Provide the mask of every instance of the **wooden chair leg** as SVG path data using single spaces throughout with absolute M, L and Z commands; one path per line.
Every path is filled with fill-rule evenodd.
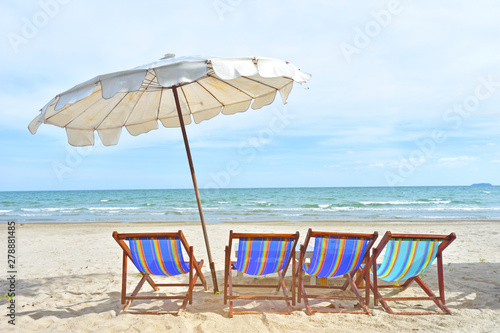
M 205 278 L 201 271 L 202 266 L 203 267 L 204 262 L 203 258 L 198 264 L 196 261 L 193 253 L 193 265 L 196 272 L 195 275 L 198 275 L 203 286 L 205 290 L 208 290 L 208 286 Z
M 446 307 L 442 301 L 440 296 L 436 297 L 427 285 L 422 281 L 420 277 L 416 277 L 415 280 L 429 297 L 429 298 L 433 300 L 436 305 L 444 312 L 451 315 L 451 311 Z
M 234 309 L 233 308 L 233 300 L 231 297 L 233 296 L 232 287 L 232 272 L 231 268 L 229 268 L 228 279 L 228 283 L 229 301 L 229 318 L 233 318 Z
M 142 273 L 145 277 L 146 275 L 146 280 L 155 291 L 159 291 L 159 288 L 152 279 L 149 274 L 147 274 L 143 272 Z
M 196 282 L 198 278 L 198 274 L 193 272 L 194 268 L 196 264 L 194 261 L 194 256 L 191 256 L 190 259 L 189 286 L 182 304 L 181 305 L 178 312 L 177 311 L 177 315 L 180 315 L 183 310 L 185 310 L 187 303 L 192 304 L 192 300 L 193 292 Z M 204 265 L 203 264 L 203 259 L 202 261 L 200 266 Z
M 297 273 L 298 277 L 298 284 L 297 301 L 299 303 L 301 303 L 302 295 L 302 290 L 301 286 L 303 285 L 303 279 L 302 272 L 299 267 L 299 272 Z
M 123 255 L 122 274 L 122 280 L 121 299 L 121 304 L 125 304 L 126 291 L 127 275 L 127 255 L 125 251 L 123 251 Z
M 131 295 L 131 297 L 135 297 L 138 293 L 146 281 L 148 276 L 149 275 L 143 275 L 143 276 L 138 284 Z M 125 305 L 122 310 L 125 311 L 126 311 L 131 304 L 132 300 L 133 299 L 128 299 Z
M 293 309 L 291 305 L 290 304 L 288 290 L 286 286 L 282 272 L 278 272 L 279 280 L 280 283 L 283 290 L 282 290 L 288 310 L 289 314 L 291 314 L 293 313 Z
M 370 279 L 369 268 L 367 265 L 364 269 L 364 273 L 365 289 L 365 302 L 368 307 L 370 303 Z
M 380 296 L 381 297 L 379 292 L 378 291 L 378 284 L 377 269 L 377 265 L 375 261 L 374 260 L 372 270 L 373 274 L 372 276 L 373 284 L 373 288 L 372 290 L 374 294 L 374 305 L 377 306 L 378 306 L 378 301 Z M 372 285 L 371 282 L 370 285 Z M 374 254 L 375 256 L 375 251 Z
M 229 275 L 231 270 L 230 265 L 229 259 L 228 259 L 230 254 L 229 252 L 230 250 L 228 246 L 226 246 L 225 249 L 225 263 L 224 282 L 224 305 L 228 304 L 227 303 L 228 289 L 228 283 L 229 283 L 228 279 L 228 275 Z
M 444 279 L 443 264 L 442 253 L 437 254 L 437 269 L 438 277 L 439 293 L 439 297 L 443 305 L 445 304 L 445 298 L 444 283 Z
M 347 281 L 350 285 L 352 291 L 355 295 L 357 298 L 359 303 L 363 310 L 366 314 L 371 314 L 367 306 L 366 305 L 364 300 L 359 290 L 359 289 L 354 282 L 352 274 L 354 273 L 348 273 L 347 276 Z
M 302 290 L 301 286 L 303 286 L 303 270 L 304 258 L 304 254 L 305 250 L 304 245 L 301 245 L 301 246 L 297 271 L 296 275 L 298 279 L 298 284 L 297 289 L 298 287 L 297 299 L 298 303 L 300 303 L 302 298 Z
M 189 304 L 192 304 L 192 292 L 194 288 L 193 274 L 194 266 L 194 251 L 192 245 L 189 249 L 190 264 L 189 265 L 189 284 L 188 295 L 186 296 L 189 296 Z
M 308 315 L 312 315 L 312 312 L 308 299 L 304 284 L 303 283 L 303 279 L 302 282 L 299 287 L 301 291 L 304 304 L 306 308 L 306 311 Z
M 445 305 L 442 301 L 440 296 L 436 296 L 429 287 L 425 284 L 421 278 L 417 276 L 410 279 L 411 281 L 402 285 L 410 284 L 413 282 L 417 283 L 427 296 L 428 297 L 390 297 L 384 298 L 381 294 L 378 289 L 372 286 L 372 290 L 376 299 L 380 302 L 385 311 L 391 314 L 400 315 L 439 314 L 451 314 L 451 312 Z M 437 311 L 415 312 L 395 312 L 388 303 L 389 301 L 405 300 L 409 301 L 413 299 L 416 300 L 424 300 L 433 301 L 435 304 L 442 312 Z M 392 287 L 390 286 L 380 286 L 383 287 Z
M 186 307 L 188 302 L 189 302 L 189 295 L 186 295 L 186 296 L 183 301 L 183 302 L 180 307 L 176 315 L 180 315 L 181 314 L 183 310 L 185 310 Z
M 407 289 L 415 280 L 414 278 L 411 278 L 409 279 L 401 286 L 402 290 L 403 291 Z
M 292 266 L 292 305 L 295 306 L 296 304 L 296 280 L 295 282 L 296 276 L 296 272 L 297 266 L 296 268 L 296 263 L 295 254 L 292 260 L 293 261 Z

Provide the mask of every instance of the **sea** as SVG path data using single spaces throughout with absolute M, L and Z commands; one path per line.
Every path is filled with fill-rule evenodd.
M 201 189 L 200 193 L 206 223 L 265 221 L 289 221 L 293 222 L 314 221 L 355 221 L 380 220 L 397 222 L 454 220 L 458 222 L 471 221 L 500 220 L 500 186 L 450 186 L 422 187 L 351 187 L 311 188 L 256 188 L 234 189 Z M 175 221 L 199 221 L 199 214 L 193 189 L 153 189 L 151 190 L 92 190 L 70 191 L 30 191 L 0 192 L 0 223 L 15 221 L 19 223 L 134 222 Z

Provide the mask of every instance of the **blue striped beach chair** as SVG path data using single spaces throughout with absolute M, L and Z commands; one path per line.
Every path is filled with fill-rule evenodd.
M 388 230 L 377 247 L 373 249 L 371 261 L 373 280 L 370 284 L 374 294 L 375 306 L 380 302 L 385 310 L 392 314 L 406 314 L 410 315 L 423 314 L 451 314 L 450 310 L 445 306 L 444 284 L 442 252 L 456 239 L 455 232 L 447 235 L 411 234 L 392 234 Z M 387 302 L 392 301 L 423 301 L 431 299 L 442 311 L 428 311 L 394 312 Z M 427 296 L 402 297 L 392 296 L 382 296 L 379 289 L 386 288 L 399 288 L 405 291 L 413 282 L 417 283 Z M 439 294 L 436 296 L 424 282 L 421 277 L 432 264 L 437 257 L 437 270 Z M 381 265 L 375 262 L 385 248 L 385 252 Z M 378 283 L 378 279 L 389 282 L 391 284 L 382 285 Z
M 313 231 L 309 228 L 305 241 L 301 246 L 298 271 L 299 284 L 298 297 L 299 303 L 303 297 L 307 313 L 310 315 L 315 312 L 332 313 L 358 313 L 371 314 L 368 308 L 369 300 L 369 278 L 367 265 L 371 249 L 378 236 L 377 232 L 370 234 L 348 233 L 340 233 Z M 349 310 L 341 308 L 334 310 L 329 307 L 313 308 L 310 299 L 331 300 L 358 300 L 361 311 Z M 344 276 L 343 285 L 305 285 L 303 274 L 325 279 Z M 314 243 L 314 249 L 310 261 L 306 262 L 305 256 L 307 247 L 312 239 Z M 365 292 L 365 297 L 361 296 L 360 289 L 363 280 L 367 281 L 364 286 Z M 350 286 L 353 296 L 346 295 L 344 292 Z M 315 289 L 317 294 L 311 294 L 308 290 Z M 338 293 L 332 293 L 332 289 L 338 289 Z M 327 289 L 327 293 L 318 291 Z
M 192 304 L 192 293 L 195 285 L 204 287 L 206 291 L 208 289 L 206 281 L 201 271 L 203 264 L 203 260 L 197 262 L 194 256 L 193 247 L 189 246 L 181 230 L 175 233 L 123 233 L 113 232 L 113 237 L 123 250 L 123 258 L 121 303 L 124 304 L 123 311 L 127 310 L 133 300 L 149 299 L 160 300 L 184 300 L 177 311 L 144 311 L 135 313 L 160 314 L 178 314 L 185 309 L 187 303 Z M 159 291 L 159 287 L 188 287 L 186 295 L 158 296 L 137 296 L 143 284 L 147 281 L 155 291 Z M 127 264 L 129 258 L 132 261 L 142 277 L 137 286 L 129 297 L 127 295 L 126 289 L 127 281 Z M 156 284 L 150 276 L 175 276 L 181 274 L 189 274 L 188 283 L 166 284 Z M 183 250 L 187 254 L 189 261 L 184 260 Z M 195 284 L 199 276 L 201 283 Z
M 291 314 L 293 310 L 290 301 L 295 305 L 295 274 L 296 270 L 295 255 L 295 248 L 299 237 L 299 233 L 291 234 L 278 234 L 234 233 L 231 229 L 229 237 L 229 244 L 226 248 L 225 264 L 224 305 L 229 301 L 229 317 L 233 317 L 234 314 L 251 314 L 267 312 L 270 311 L 234 311 L 233 302 L 237 300 L 249 300 L 253 301 L 258 300 L 279 300 L 285 301 L 288 312 L 272 312 L 280 314 Z M 278 277 L 278 284 L 233 284 L 232 270 L 234 270 L 244 273 L 243 275 L 260 276 L 277 273 Z M 249 293 L 234 295 L 234 288 L 242 289 L 261 288 L 274 288 L 278 291 L 282 289 L 283 296 L 279 296 L 269 293 Z M 290 261 L 292 261 L 292 284 L 291 291 L 292 295 L 290 296 L 284 280 Z M 231 248 L 236 239 L 238 242 L 238 253 L 236 261 L 231 261 Z

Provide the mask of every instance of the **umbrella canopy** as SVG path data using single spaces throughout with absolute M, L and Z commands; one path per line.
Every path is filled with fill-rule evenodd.
M 107 146 L 117 144 L 124 126 L 130 134 L 135 136 L 158 128 L 158 120 L 166 127 L 180 127 L 182 132 L 196 196 L 215 292 L 218 292 L 218 287 L 192 159 L 185 129 L 185 125 L 192 122 L 199 123 L 214 117 L 220 113 L 228 115 L 252 109 L 258 109 L 273 102 L 278 91 L 285 104 L 294 82 L 305 83 L 312 77 L 289 62 L 270 58 L 254 57 L 223 58 L 219 57 L 178 57 L 169 54 L 157 61 L 128 70 L 97 76 L 70 89 L 56 96 L 41 109 L 39 115 L 27 126 L 33 135 L 42 123 L 51 124 L 66 129 L 68 141 L 72 146 L 86 146 L 94 144 L 96 130 L 102 143 Z
M 66 129 L 69 143 L 74 146 L 86 146 L 94 144 L 94 132 L 97 131 L 101 141 L 105 146 L 117 144 L 124 126 L 131 135 L 138 135 L 158 128 L 158 120 L 166 127 L 181 127 L 172 87 L 178 87 L 180 108 L 184 124 L 199 123 L 221 113 L 227 115 L 248 110 L 250 106 L 254 109 L 258 109 L 273 102 L 278 90 L 285 104 L 294 82 L 302 83 L 308 81 L 311 76 L 301 71 L 291 63 L 275 59 L 256 57 L 222 58 L 182 57 L 179 58 L 163 58 L 155 62 L 132 69 L 98 76 L 80 84 L 58 95 L 42 108 L 40 114 L 29 124 L 29 129 L 33 135 L 42 123 L 55 125 Z

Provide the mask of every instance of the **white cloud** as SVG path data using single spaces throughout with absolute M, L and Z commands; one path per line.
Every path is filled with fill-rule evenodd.
M 447 157 L 438 159 L 438 166 L 440 167 L 455 168 L 462 167 L 469 164 L 472 162 L 477 160 L 477 157 L 465 156 L 460 156 L 456 157 Z
M 375 169 L 384 168 L 385 166 L 385 164 L 380 162 L 375 162 L 377 163 L 371 163 L 358 166 L 353 167 L 354 170 L 364 170 Z

